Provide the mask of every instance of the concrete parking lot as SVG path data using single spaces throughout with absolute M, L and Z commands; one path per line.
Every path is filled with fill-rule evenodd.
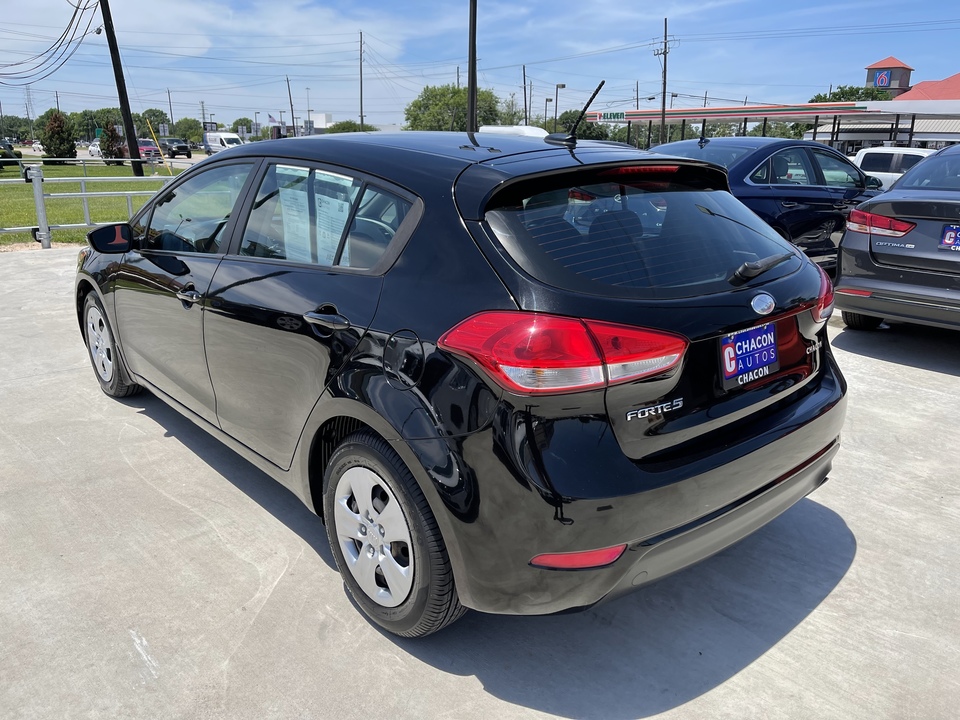
M 869 334 L 846 331 L 836 317 L 830 327 L 836 353 L 849 383 L 849 413 L 831 481 L 760 532 L 714 558 L 638 593 L 581 614 L 540 618 L 497 617 L 472 613 L 443 633 L 418 641 L 390 638 L 365 621 L 344 594 L 319 521 L 289 493 L 147 393 L 120 402 L 102 395 L 89 364 L 72 304 L 76 248 L 0 253 L 0 718 L 42 718 L 598 718 L 955 718 L 960 699 L 960 334 L 900 325 Z

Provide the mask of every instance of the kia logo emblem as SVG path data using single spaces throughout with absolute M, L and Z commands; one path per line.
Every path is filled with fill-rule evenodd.
M 766 293 L 760 293 L 751 300 L 751 307 L 760 315 L 768 315 L 775 309 L 776 302 L 772 296 Z

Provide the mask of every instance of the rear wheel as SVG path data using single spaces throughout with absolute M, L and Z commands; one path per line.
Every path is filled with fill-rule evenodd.
M 335 452 L 326 470 L 324 481 L 324 516 L 330 545 L 349 594 L 369 618 L 391 633 L 407 637 L 421 637 L 440 630 L 463 615 L 465 610 L 459 602 L 447 553 L 435 519 L 416 481 L 401 459 L 384 440 L 369 432 L 360 432 L 348 437 Z
M 139 392 L 142 388 L 138 385 L 125 381 L 124 372 L 120 364 L 118 353 L 112 331 L 101 303 L 95 293 L 91 292 L 87 296 L 84 303 L 84 335 L 92 365 L 103 392 L 112 397 L 125 397 Z
M 842 318 L 845 324 L 852 329 L 871 331 L 877 329 L 883 321 L 883 318 L 845 311 L 842 311 Z

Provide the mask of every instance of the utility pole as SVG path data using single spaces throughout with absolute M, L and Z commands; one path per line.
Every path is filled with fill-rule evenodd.
M 202 122 L 205 126 L 206 120 L 205 105 L 204 101 L 200 101 L 201 112 L 202 116 Z
M 524 104 L 524 125 L 529 125 L 529 118 L 527 100 L 527 85 L 526 78 L 525 65 L 522 66 L 523 78 Z
M 290 112 L 292 120 L 293 126 L 293 131 L 294 137 L 297 137 L 297 130 L 296 119 L 294 113 L 294 108 L 292 100 L 292 93 L 291 93 L 289 77 L 287 75 L 286 80 L 288 91 L 288 98 L 290 106 Z
M 667 17 L 664 20 L 664 32 L 662 49 L 658 49 L 654 54 L 662 57 L 662 83 L 661 106 L 661 120 L 659 138 L 659 143 L 663 144 L 666 139 L 665 127 L 666 111 L 667 75 L 667 56 L 669 52 L 667 30 Z
M 360 130 L 363 131 L 364 127 L 363 96 L 363 43 L 362 30 L 359 33 L 359 96 L 360 122 Z
M 468 78 L 467 121 L 466 128 L 468 133 L 478 132 L 477 106 L 477 50 L 476 43 L 477 21 L 477 0 L 470 0 L 469 34 L 468 53 Z
M 144 174 L 138 145 L 127 93 L 113 21 L 108 0 L 100 0 L 99 2 L 116 82 L 120 107 L 126 139 L 134 175 L 141 178 Z
M 59 95 L 58 91 L 55 91 L 56 104 L 58 113 L 60 112 L 59 97 Z
M 460 87 L 460 68 L 459 64 L 456 68 L 456 88 L 459 89 Z
M 313 132 L 311 125 L 311 117 L 310 98 L 309 94 L 311 89 L 308 87 L 306 88 L 307 108 L 307 120 L 305 128 L 305 134 L 312 134 Z
M 171 126 L 174 125 L 174 119 L 172 109 L 172 103 L 171 96 L 169 88 L 167 90 L 168 99 L 169 115 L 169 121 Z M 171 127 L 170 130 L 170 132 L 173 132 Z

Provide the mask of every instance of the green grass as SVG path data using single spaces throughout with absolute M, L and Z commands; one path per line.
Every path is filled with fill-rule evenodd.
M 32 184 L 23 182 L 15 185 L 0 185 L 0 228 L 36 226 L 36 215 Z M 146 190 L 154 191 L 162 187 L 162 183 L 123 182 L 125 178 L 133 177 L 130 166 L 109 166 L 86 164 L 86 177 L 116 177 L 116 182 L 87 183 L 86 192 L 96 192 Z M 47 198 L 46 205 L 48 223 L 52 225 L 85 222 L 81 198 Z M 89 198 L 90 216 L 92 222 L 122 221 L 128 219 L 127 201 L 125 197 Z M 43 169 L 44 178 L 84 178 L 84 169 L 80 166 L 61 166 L 45 165 Z M 83 243 L 90 228 L 51 230 L 51 241 Z M 44 184 L 45 193 L 81 192 L 80 182 Z M 0 233 L 0 245 L 33 241 L 30 233 Z M 0 179 L 18 179 L 19 167 L 5 167 L 0 174 Z M 134 213 L 149 199 L 150 195 L 133 196 Z M 165 167 L 159 165 L 156 171 L 165 177 L 169 176 Z M 172 168 L 173 175 L 179 174 L 180 169 Z

